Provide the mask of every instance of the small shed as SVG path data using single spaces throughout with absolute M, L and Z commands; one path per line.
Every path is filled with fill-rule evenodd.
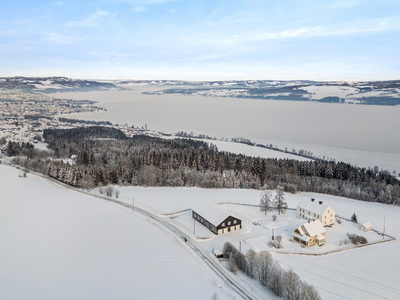
M 367 222 L 359 224 L 358 228 L 363 231 L 368 231 L 372 230 L 372 224 L 370 222 Z
M 214 254 L 216 258 L 223 258 L 224 254 L 222 251 L 218 250 L 213 250 L 213 254 Z

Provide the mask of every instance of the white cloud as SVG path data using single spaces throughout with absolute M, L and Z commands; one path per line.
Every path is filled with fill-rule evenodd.
M 145 1 L 141 1 L 141 2 L 149 4 L 163 3 L 166 2 L 174 2 L 179 0 L 143 0 Z
M 99 10 L 98 9 L 95 13 L 91 14 L 82 20 L 80 21 L 75 21 L 67 22 L 67 26 L 70 27 L 96 27 L 100 26 L 100 21 L 105 18 L 111 16 L 110 12 Z
M 394 27 L 389 27 L 389 21 L 381 21 L 379 22 L 373 22 L 376 24 L 370 24 L 363 26 L 344 26 L 340 28 L 329 28 L 320 26 L 310 27 L 297 28 L 295 29 L 276 32 L 268 32 L 261 34 L 253 35 L 253 38 L 257 40 L 272 40 L 277 39 L 300 38 L 332 36 L 347 35 L 363 33 L 370 33 L 388 30 L 396 30 L 400 29 L 400 26 Z
M 134 10 L 133 8 L 134 12 L 142 12 L 147 10 L 142 6 L 139 7 L 135 7 Z
M 45 38 L 48 41 L 52 44 L 54 45 L 61 44 L 72 44 L 81 39 L 77 38 L 66 36 L 56 33 L 48 33 Z
M 330 8 L 348 8 L 353 7 L 357 5 L 361 4 L 361 2 L 360 0 L 350 1 L 348 0 L 344 1 L 340 0 L 342 1 L 336 1 L 329 5 Z

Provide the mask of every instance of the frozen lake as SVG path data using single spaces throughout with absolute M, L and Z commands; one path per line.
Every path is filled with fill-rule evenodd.
M 384 106 L 348 105 L 305 102 L 243 99 L 174 95 L 150 95 L 142 94 L 143 91 L 160 90 L 161 87 L 137 86 L 134 91 L 113 91 L 52 94 L 55 98 L 86 99 L 99 101 L 98 105 L 106 108 L 107 112 L 92 114 L 73 114 L 66 117 L 90 120 L 106 120 L 114 123 L 141 126 L 147 124 L 149 129 L 170 132 L 184 131 L 220 137 L 243 137 L 259 143 L 277 145 L 282 148 L 306 149 L 317 155 L 322 155 L 366 167 L 378 166 L 385 169 L 400 171 L 400 140 L 398 130 L 399 124 L 400 106 Z

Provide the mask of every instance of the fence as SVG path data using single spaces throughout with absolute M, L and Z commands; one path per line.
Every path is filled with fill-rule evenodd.
M 338 249 L 330 251 L 322 252 L 318 253 L 300 252 L 289 252 L 279 251 L 275 251 L 275 253 L 282 254 L 287 254 L 302 255 L 317 256 L 321 256 L 344 251 L 354 249 L 368 246 L 376 244 L 388 242 L 396 240 L 395 236 L 394 238 L 393 236 L 392 238 L 385 240 L 378 241 L 360 245 L 356 245 L 351 247 L 341 248 L 343 249 Z

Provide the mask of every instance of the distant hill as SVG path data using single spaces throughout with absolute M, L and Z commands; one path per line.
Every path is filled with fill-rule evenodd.
M 119 90 L 123 88 L 117 86 L 110 82 L 101 82 L 89 80 L 73 79 L 68 78 L 64 77 L 24 77 L 19 76 L 15 77 L 0 77 L 0 89 L 19 89 L 25 92 L 35 92 L 50 93 L 59 92 L 82 91 L 89 91 L 106 90 L 115 89 Z
M 369 81 L 357 82 L 335 81 L 324 82 L 320 81 L 298 80 L 287 81 L 279 80 L 243 80 L 221 81 L 203 81 L 199 82 L 187 81 L 159 80 L 126 80 L 114 82 L 121 87 L 125 86 L 144 85 L 160 86 L 160 91 L 143 92 L 146 94 L 163 95 L 161 94 L 175 94 L 190 95 L 212 97 L 228 97 L 250 99 L 277 100 L 302 101 L 311 101 L 327 103 L 363 104 L 366 105 L 400 105 L 400 80 L 384 81 Z

